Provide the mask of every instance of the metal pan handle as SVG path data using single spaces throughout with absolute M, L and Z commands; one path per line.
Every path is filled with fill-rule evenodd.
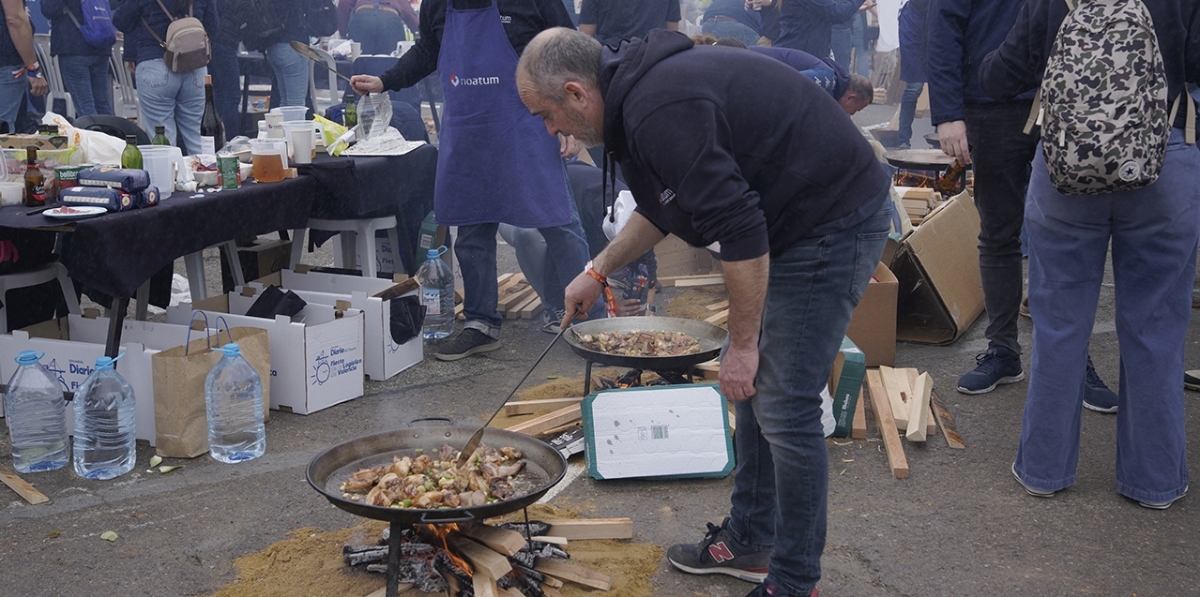
M 423 524 L 434 524 L 457 523 L 477 521 L 476 517 L 469 512 L 466 512 L 459 516 L 439 517 L 435 516 L 431 517 L 429 512 L 423 512 L 419 520 Z
M 409 421 L 408 426 L 410 427 L 414 427 L 416 423 L 436 421 L 445 422 L 449 426 L 454 426 L 454 422 L 452 418 L 446 417 L 421 417 Z

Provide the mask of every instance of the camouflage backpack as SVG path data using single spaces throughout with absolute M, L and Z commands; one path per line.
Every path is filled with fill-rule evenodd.
M 1041 106 L 1043 154 L 1052 182 L 1060 193 L 1072 195 L 1108 193 L 1147 186 L 1157 180 L 1162 167 L 1171 128 L 1167 103 L 1167 80 L 1150 13 L 1141 0 L 1066 0 L 1069 10 L 1059 29 L 1049 56 L 1028 129 Z

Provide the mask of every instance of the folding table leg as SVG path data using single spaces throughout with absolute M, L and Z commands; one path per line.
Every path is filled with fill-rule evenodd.
M 347 269 L 356 269 L 357 265 L 356 252 L 356 233 L 352 231 L 340 231 L 339 236 L 341 252 L 341 263 L 335 263 L 335 267 Z
M 292 245 L 291 250 L 290 265 L 289 269 L 295 270 L 296 266 L 300 263 L 304 251 L 305 237 L 307 229 L 302 228 L 293 230 L 292 235 Z
M 198 251 L 184 257 L 185 264 L 193 303 L 207 298 L 207 290 L 202 251 Z
M 377 264 L 375 245 L 376 239 L 372 228 L 371 234 L 355 234 L 356 240 L 356 250 L 358 255 L 361 256 L 363 263 L 361 264 L 362 274 L 364 278 L 376 278 Z
M 117 357 L 122 335 L 123 324 L 128 306 L 129 298 L 113 298 L 112 310 L 106 344 L 105 355 L 111 358 Z
M 221 248 L 224 252 L 231 271 L 235 286 L 243 286 L 246 282 L 241 265 L 237 247 L 235 241 L 228 241 L 221 244 Z
M 135 318 L 140 321 L 145 321 L 148 317 L 148 302 L 150 287 L 150 281 L 148 280 L 137 289 L 136 296 Z

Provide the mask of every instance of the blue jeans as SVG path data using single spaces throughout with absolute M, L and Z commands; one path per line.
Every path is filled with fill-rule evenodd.
M 58 59 L 62 80 L 67 92 L 71 94 L 77 117 L 96 114 L 113 115 L 113 110 L 110 98 L 113 89 L 110 77 L 109 55 L 60 55 Z
M 702 22 L 702 32 L 719 39 L 726 38 L 734 38 L 740 40 L 748 46 L 756 46 L 758 40 L 761 36 L 750 27 L 740 22 L 728 21 L 719 21 L 710 19 Z
M 140 105 L 145 122 L 140 123 L 151 137 L 156 126 L 163 125 L 171 145 L 177 145 L 177 135 L 182 137 L 186 153 L 190 155 L 200 152 L 200 123 L 203 115 L 205 98 L 204 83 L 207 72 L 206 66 L 184 73 L 172 73 L 161 58 L 138 62 L 136 72 L 136 82 Z
M 589 257 L 589 251 L 575 202 L 571 201 L 572 220 L 568 225 L 536 229 L 520 228 L 506 224 L 499 225 L 500 235 L 514 248 L 518 262 L 527 280 L 548 308 L 564 310 L 564 287 L 584 270 Z
M 393 12 L 377 9 L 354 10 L 348 21 L 347 30 L 350 39 L 360 43 L 361 55 L 390 55 L 396 51 L 398 42 L 405 40 L 405 26 L 399 16 Z
M 305 106 L 308 94 L 309 78 L 308 61 L 291 47 L 288 42 L 278 42 L 266 48 L 264 53 L 274 72 L 280 98 L 280 106 Z
M 1036 489 L 1060 490 L 1075 484 L 1080 442 L 1082 391 L 1088 347 L 1110 242 L 1116 297 L 1116 326 L 1121 352 L 1116 435 L 1117 492 L 1136 501 L 1165 502 L 1180 496 L 1188 484 L 1183 387 L 1184 354 L 1200 233 L 1200 151 L 1183 143 L 1183 131 L 1174 128 L 1159 181 L 1138 190 L 1095 196 L 1060 195 L 1051 184 L 1038 147 L 1026 211 L 1026 227 L 1029 244 L 1029 303 L 1034 325 L 1030 380 L 1015 468 L 1026 484 Z
M 215 104 L 217 112 L 224 126 L 226 139 L 231 139 L 241 134 L 241 119 L 239 104 L 241 96 L 240 69 L 237 54 L 237 42 L 230 43 L 218 37 L 212 44 L 212 56 L 208 66 L 208 71 L 212 78 Z
M 11 77 L 12 72 L 21 69 L 24 65 L 14 65 L 0 66 L 0 119 L 9 125 L 9 132 L 15 132 L 17 119 L 21 106 L 24 103 L 29 84 L 24 75 L 16 80 Z
M 808 595 L 820 579 L 820 559 L 825 543 L 827 510 L 828 458 L 822 425 L 820 396 L 854 310 L 880 259 L 890 225 L 890 211 L 883 206 L 870 217 L 847 230 L 808 238 L 770 260 L 769 280 L 760 336 L 756 396 L 735 405 L 738 432 L 735 437 L 737 458 L 728 530 L 741 544 L 759 551 L 771 550 L 768 580 L 794 595 Z
M 898 145 L 910 144 L 912 135 L 912 124 L 915 118 L 917 104 L 924 87 L 925 82 L 906 82 L 906 86 L 902 96 L 902 100 L 900 108 L 897 141 Z
M 835 61 L 852 74 L 858 74 L 869 78 L 871 69 L 868 46 L 865 35 L 865 15 L 860 12 L 855 15 L 846 26 L 836 26 L 831 29 L 831 48 Z M 852 60 L 852 49 L 854 52 Z
M 975 179 L 975 204 L 980 217 L 979 260 L 985 307 L 989 318 L 985 333 L 991 347 L 1003 347 L 1015 354 L 1022 353 L 1017 337 L 1017 319 L 1023 292 L 1024 277 L 1020 238 L 1031 165 L 1039 136 L 1023 134 L 1023 128 L 1031 108 L 1031 101 L 1014 101 L 987 105 L 965 105 L 965 117 Z

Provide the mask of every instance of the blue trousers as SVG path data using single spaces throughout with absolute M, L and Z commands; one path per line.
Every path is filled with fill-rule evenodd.
M 308 61 L 291 47 L 288 42 L 278 42 L 266 48 L 264 53 L 274 72 L 280 98 L 280 106 L 305 106 L 309 89 Z
M 137 89 L 144 123 L 139 123 L 152 137 L 155 125 L 163 125 L 171 145 L 178 145 L 178 138 L 182 138 L 186 153 L 190 155 L 200 152 L 200 125 L 204 109 L 206 67 L 201 67 L 185 73 L 174 73 L 169 70 L 162 58 L 139 61 L 136 71 Z
M 110 77 L 109 55 L 60 55 L 58 60 L 62 79 L 67 92 L 71 94 L 75 106 L 76 116 L 97 115 L 95 114 L 112 115 L 113 111 L 110 99 L 112 84 Z
M 874 215 L 848 230 L 807 238 L 770 261 L 769 279 L 759 344 L 759 368 L 755 383 L 757 395 L 735 405 L 738 428 L 736 438 L 737 460 L 728 529 L 738 542 L 755 550 L 772 552 L 767 580 L 795 595 L 808 595 L 820 579 L 820 558 L 825 544 L 827 515 L 828 457 L 821 421 L 821 394 L 849 323 L 852 310 L 862 296 L 880 258 L 890 225 L 890 210 L 882 207 Z
M 1117 492 L 1138 501 L 1163 502 L 1180 496 L 1188 484 L 1182 379 L 1185 339 L 1191 311 L 1191 299 L 1200 235 L 1200 151 L 1183 143 L 1182 131 L 1174 129 L 1160 179 L 1146 188 L 1100 196 L 1070 196 L 1059 194 L 1050 183 L 1039 145 L 1035 159 L 1025 217 L 1029 249 L 1029 302 L 1034 328 L 1030 381 L 1015 469 L 1027 486 L 1044 490 L 1060 490 L 1075 484 L 1080 444 L 1082 389 L 1089 342 L 1110 242 L 1116 297 L 1116 325 L 1121 354 L 1116 464 Z

